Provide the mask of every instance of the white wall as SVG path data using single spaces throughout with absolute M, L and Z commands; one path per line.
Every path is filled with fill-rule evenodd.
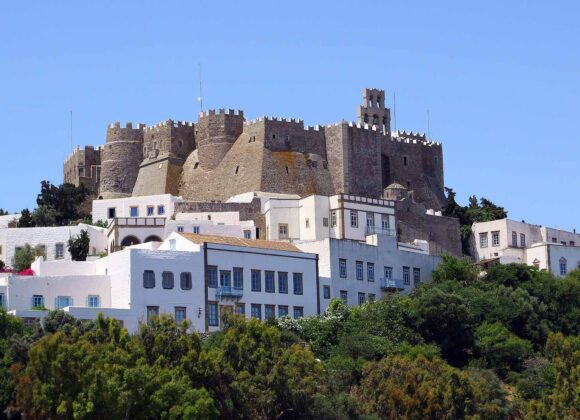
M 9 223 L 13 221 L 14 220 L 18 221 L 21 216 L 21 214 L 9 214 L 11 215 L 6 215 L 0 216 L 0 229 L 3 229 L 8 228 Z
M 56 254 L 56 244 L 61 243 L 64 247 L 64 260 L 70 260 L 71 256 L 67 248 L 67 243 L 70 238 L 78 235 L 81 230 L 88 230 L 90 241 L 90 246 L 89 253 L 92 254 L 98 253 L 107 249 L 106 229 L 83 224 L 75 226 L 51 227 L 15 228 L 0 229 L 0 260 L 4 261 L 8 266 L 12 265 L 16 247 L 21 247 L 28 243 L 33 248 L 38 245 L 44 245 L 46 248 L 46 256 L 48 261 L 55 260 Z
M 367 300 L 369 293 L 374 294 L 376 299 L 380 299 L 385 292 L 381 289 L 381 280 L 384 276 L 384 267 L 392 267 L 392 278 L 403 280 L 403 266 L 410 267 L 410 285 L 404 285 L 404 292 L 408 292 L 415 287 L 413 279 L 413 268 L 420 268 L 421 282 L 430 281 L 432 272 L 441 261 L 439 257 L 431 256 L 424 253 L 405 251 L 399 248 L 395 237 L 383 235 L 376 235 L 371 243 L 363 243 L 358 241 L 329 239 L 311 242 L 297 242 L 296 246 L 305 251 L 319 253 L 319 272 L 321 279 L 320 293 L 321 297 L 321 309 L 325 311 L 330 299 L 323 299 L 323 284 L 331 284 L 331 298 L 339 298 L 341 289 L 348 291 L 348 305 L 358 305 L 358 293 L 364 293 Z M 347 263 L 347 278 L 340 277 L 339 259 L 345 259 Z M 363 281 L 356 279 L 356 261 L 363 261 Z M 368 281 L 368 262 L 374 263 L 375 281 Z
M 158 195 L 109 199 L 93 200 L 92 211 L 92 215 L 93 221 L 103 220 L 104 221 L 108 220 L 108 208 L 116 208 L 116 217 L 130 217 L 130 207 L 137 206 L 139 210 L 138 217 L 147 217 L 147 206 L 154 206 L 154 217 L 162 216 L 169 217 L 173 216 L 175 202 L 180 202 L 183 198 L 166 194 Z M 165 211 L 163 215 L 158 215 L 158 206 L 163 204 Z

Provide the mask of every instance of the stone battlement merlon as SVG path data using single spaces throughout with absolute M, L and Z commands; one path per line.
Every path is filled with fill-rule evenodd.
M 117 121 L 108 125 L 109 130 L 110 129 L 122 129 L 139 130 L 143 130 L 146 126 L 147 128 L 146 124 L 140 123 L 138 123 L 136 128 L 133 127 L 133 123 L 131 122 L 126 122 L 125 127 L 121 127 L 121 123 Z
M 215 109 L 210 109 L 206 111 L 203 111 L 199 113 L 199 118 L 218 115 L 223 115 L 238 116 L 242 117 L 244 116 L 244 112 L 243 110 L 235 109 L 228 109 L 227 111 L 223 108 L 221 108 L 217 110 Z

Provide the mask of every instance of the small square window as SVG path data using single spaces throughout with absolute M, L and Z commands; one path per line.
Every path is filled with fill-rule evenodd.
M 177 226 L 177 232 L 179 233 L 183 233 L 184 231 L 184 226 Z
M 58 296 L 56 299 L 56 303 L 55 305 L 56 309 L 61 309 L 70 306 L 72 306 L 72 298 L 69 296 Z
M 138 217 L 139 215 L 138 207 L 130 207 L 130 217 Z
M 109 219 L 112 219 L 116 217 L 116 208 L 108 208 L 107 214 Z
M 243 233 L 245 239 L 251 239 L 251 230 L 244 230 Z
M 288 312 L 289 310 L 287 305 L 279 305 L 278 308 L 278 316 L 281 317 L 288 316 Z
M 160 215 L 164 215 L 165 213 L 165 209 L 164 205 L 158 205 L 157 208 L 157 214 Z
M 298 319 L 303 317 L 304 315 L 304 308 L 302 307 L 295 306 L 294 309 L 294 319 Z
M 94 307 L 92 308 L 100 307 L 100 297 L 97 295 L 89 295 L 87 301 L 88 307 Z
M 43 308 L 44 306 L 44 299 L 43 295 L 33 295 L 32 303 L 32 307 L 35 308 Z
M 329 219 L 327 217 L 323 217 L 322 222 L 323 220 L 323 227 L 328 227 L 329 225 Z

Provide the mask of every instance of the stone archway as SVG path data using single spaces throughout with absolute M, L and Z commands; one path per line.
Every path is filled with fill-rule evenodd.
M 151 242 L 162 242 L 162 239 L 160 238 L 156 235 L 149 235 L 144 241 L 144 243 Z
M 138 238 L 132 235 L 129 235 L 122 240 L 121 245 L 122 248 L 133 245 L 136 245 L 141 243 Z

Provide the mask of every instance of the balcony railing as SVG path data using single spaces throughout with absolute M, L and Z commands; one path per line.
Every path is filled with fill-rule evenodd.
M 380 226 L 366 226 L 366 227 L 365 231 L 366 235 L 382 234 L 384 235 L 393 236 L 397 235 L 395 229 L 385 228 L 384 228 Z
M 402 279 L 385 278 L 381 278 L 380 280 L 381 284 L 381 289 L 384 290 L 390 291 L 397 290 L 404 290 L 404 284 Z
M 164 217 L 119 217 L 114 219 L 111 225 L 137 227 L 150 227 L 152 226 L 157 227 L 161 227 L 165 226 L 166 218 Z
M 243 289 L 230 286 L 221 286 L 217 289 L 216 293 L 216 297 L 224 297 L 239 298 L 243 296 Z

